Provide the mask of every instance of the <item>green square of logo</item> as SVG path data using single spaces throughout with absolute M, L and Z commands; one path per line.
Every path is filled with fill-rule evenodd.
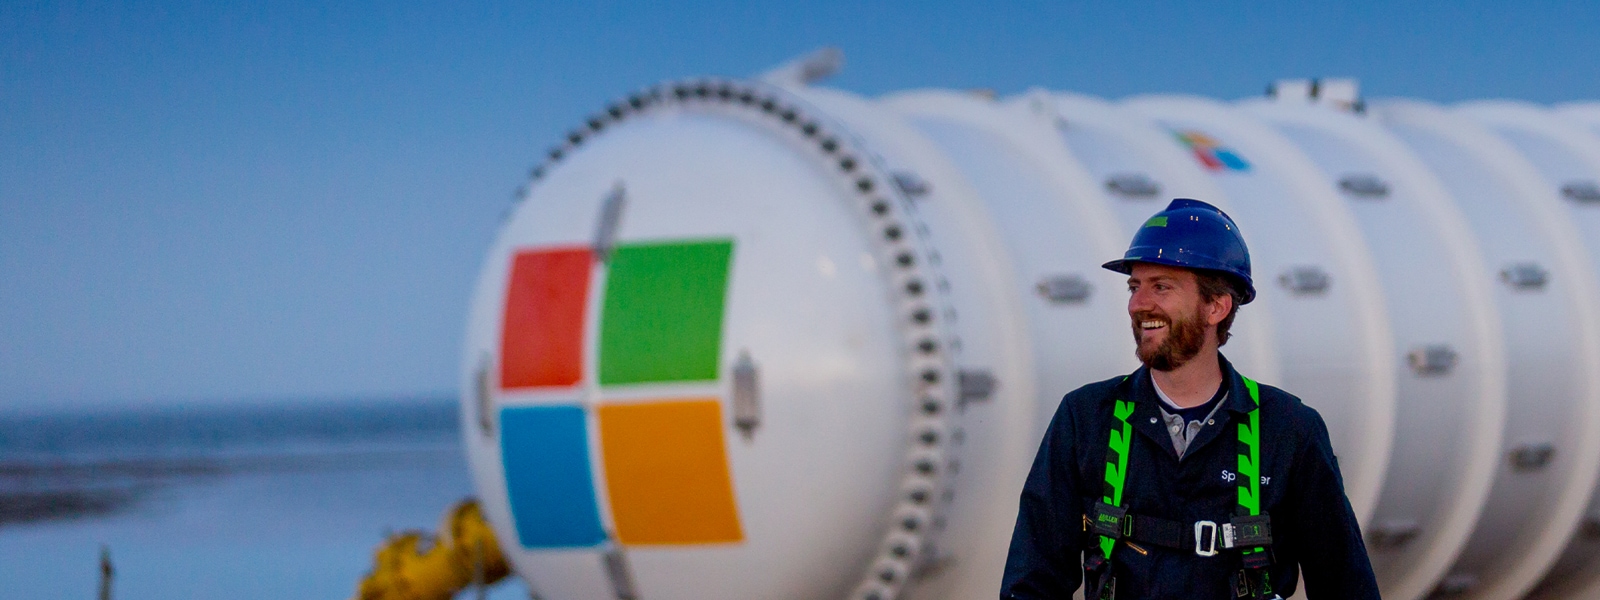
M 733 243 L 731 239 L 622 244 L 616 247 L 610 258 L 600 326 L 599 381 L 603 385 L 680 381 L 704 381 L 717 379 L 723 314 Z

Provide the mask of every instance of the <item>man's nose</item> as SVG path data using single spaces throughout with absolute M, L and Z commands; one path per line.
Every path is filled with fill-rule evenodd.
M 1128 303 L 1128 308 L 1130 313 L 1149 309 L 1153 307 L 1153 302 L 1149 293 L 1141 289 L 1135 289 L 1130 295 Z

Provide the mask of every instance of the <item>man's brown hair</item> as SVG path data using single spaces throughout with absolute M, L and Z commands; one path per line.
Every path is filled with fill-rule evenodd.
M 1227 316 L 1216 325 L 1216 333 L 1219 347 L 1225 344 L 1230 337 L 1229 330 L 1241 303 L 1242 298 L 1235 283 L 1230 276 L 1215 272 L 1202 270 L 1195 271 L 1199 294 L 1203 302 L 1209 303 L 1225 294 L 1232 297 L 1232 306 Z

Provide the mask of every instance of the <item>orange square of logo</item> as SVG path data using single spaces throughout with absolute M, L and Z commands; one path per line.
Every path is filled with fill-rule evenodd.
M 601 452 L 617 539 L 625 545 L 665 545 L 739 542 L 743 539 L 727 460 L 720 403 L 714 398 L 698 398 L 682 400 L 603 405 L 598 410 Z

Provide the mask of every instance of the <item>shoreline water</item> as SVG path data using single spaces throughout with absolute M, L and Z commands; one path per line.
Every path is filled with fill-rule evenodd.
M 446 507 L 472 494 L 472 482 L 460 442 L 454 401 L 412 402 L 403 402 L 109 413 L 48 416 L 0 417 L 0 587 L 7 597 L 46 598 L 95 597 L 100 546 L 108 545 L 116 566 L 116 598 L 349 598 L 372 563 L 372 553 L 389 533 L 412 529 L 435 531 Z M 511 581 L 492 588 L 490 598 L 527 597 L 521 582 Z

